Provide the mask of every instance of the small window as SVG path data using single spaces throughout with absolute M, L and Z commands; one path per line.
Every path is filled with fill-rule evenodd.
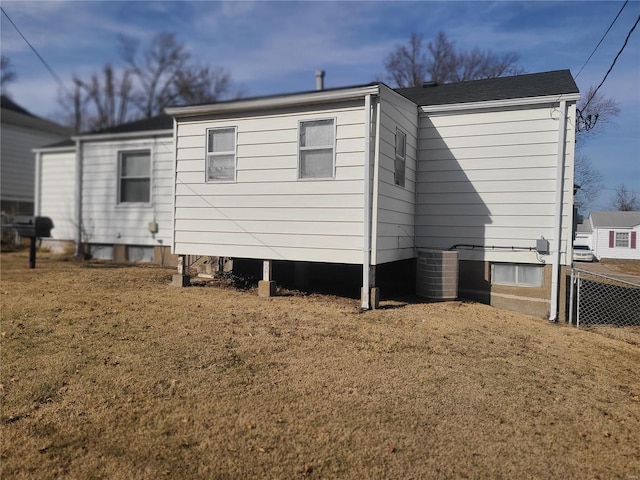
M 615 232 L 615 247 L 629 248 L 630 242 L 630 237 L 629 232 Z
M 405 185 L 406 151 L 406 134 L 399 130 L 397 130 L 395 140 L 395 167 L 394 180 L 395 184 L 404 187 Z
M 335 123 L 333 119 L 300 122 L 299 130 L 299 179 L 309 178 L 313 179 L 320 178 L 334 178 L 335 128 Z
M 119 156 L 119 203 L 150 203 L 151 177 L 151 166 L 150 151 L 121 152 Z
M 542 286 L 543 280 L 543 267 L 537 265 L 515 264 L 493 264 L 492 273 L 492 283 L 496 284 L 522 286 L 530 286 L 535 287 Z
M 226 181 L 230 182 L 235 181 L 236 161 L 236 128 L 231 128 L 211 129 L 207 131 L 207 181 Z

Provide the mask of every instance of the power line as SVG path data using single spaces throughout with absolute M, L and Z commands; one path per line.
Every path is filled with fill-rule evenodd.
M 611 23 L 610 25 L 594 49 L 587 59 L 584 64 L 580 69 L 575 78 L 577 79 L 580 75 L 595 53 L 611 29 L 619 17 L 629 0 L 626 0 L 620 9 L 618 13 Z
M 45 67 L 53 77 L 62 89 L 68 94 L 68 92 L 64 84 L 60 78 L 53 69 L 46 61 L 29 41 L 9 16 L 5 10 L 0 5 L 0 9 L 15 29 Z
M 592 96 L 588 100 L 584 107 L 582 108 L 582 112 L 586 111 L 586 109 L 589 104 L 595 97 L 599 88 L 603 85 L 614 66 L 617 60 L 625 48 L 631 35 L 637 26 L 640 21 L 640 14 L 635 23 L 629 32 L 626 38 L 624 43 L 619 51 L 615 57 L 612 63 L 601 82 L 596 88 Z

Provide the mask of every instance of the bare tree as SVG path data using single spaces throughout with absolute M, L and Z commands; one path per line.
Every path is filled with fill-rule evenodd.
M 98 130 L 118 125 L 135 118 L 132 113 L 130 108 L 133 92 L 133 85 L 130 72 L 126 70 L 122 72 L 120 78 L 111 65 L 105 65 L 101 74 L 94 73 L 87 81 L 75 76 L 73 78 L 73 90 L 60 94 L 59 101 L 66 113 L 68 119 L 67 123 L 73 126 L 75 131 Z
M 614 122 L 614 117 L 619 116 L 620 112 L 619 104 L 613 99 L 605 97 L 600 93 L 596 92 L 595 88 L 591 86 L 586 94 L 582 95 L 577 105 L 577 128 L 578 140 L 583 143 L 595 134 L 603 131 Z M 595 128 L 597 124 L 598 128 Z
M 73 76 L 73 89 L 59 92 L 59 102 L 63 109 L 68 124 L 73 126 L 76 131 L 103 129 L 137 119 L 152 117 L 162 113 L 166 106 L 213 102 L 231 94 L 233 84 L 230 73 L 221 67 L 201 66 L 193 63 L 184 45 L 172 33 L 162 33 L 155 36 L 146 48 L 140 49 L 140 43 L 128 37 L 121 37 L 121 54 L 125 64 L 122 69 L 117 69 L 110 64 L 105 65 L 101 72 L 92 74 L 88 79 Z
M 582 212 L 588 211 L 593 202 L 597 199 L 600 191 L 603 187 L 603 176 L 598 170 L 594 168 L 589 157 L 581 154 L 575 154 L 574 183 L 579 187 L 574 197 L 574 205 Z
M 0 88 L 5 89 L 8 84 L 14 81 L 17 77 L 10 60 L 8 56 L 2 55 L 0 57 Z
M 640 200 L 638 197 L 637 192 L 630 191 L 623 183 L 616 190 L 616 194 L 615 198 L 613 202 L 613 206 L 616 210 L 621 211 L 636 211 L 640 210 Z
M 122 55 L 126 64 L 139 84 L 140 90 L 132 97 L 135 104 L 145 118 L 160 114 L 165 107 L 172 105 L 213 102 L 230 93 L 232 83 L 230 74 L 221 67 L 212 68 L 190 64 L 190 56 L 183 43 L 179 42 L 173 33 L 160 33 L 154 37 L 146 50 L 139 54 L 139 42 L 127 37 L 121 37 Z
M 428 62 L 423 43 L 423 37 L 417 33 L 412 33 L 409 40 L 408 45 L 400 45 L 384 59 L 384 63 L 387 74 L 393 84 L 399 87 L 419 86 L 425 79 L 427 75 L 427 66 Z
M 593 166 L 591 161 L 583 152 L 585 144 L 593 137 L 604 132 L 608 126 L 612 125 L 615 119 L 620 113 L 620 107 L 614 99 L 604 97 L 601 93 L 596 93 L 594 87 L 590 87 L 587 93 L 582 95 L 577 105 L 575 173 L 575 183 L 580 187 L 574 198 L 574 202 L 581 212 L 586 212 L 597 198 L 604 185 L 602 174 Z
M 398 87 L 410 87 L 419 86 L 425 81 L 431 81 L 440 84 L 515 75 L 524 71 L 516 65 L 519 57 L 516 53 L 512 52 L 497 54 L 489 50 L 483 51 L 477 48 L 469 51 L 456 50 L 455 43 L 447 38 L 445 32 L 439 32 L 435 39 L 425 45 L 423 37 L 415 33 L 411 34 L 408 44 L 399 46 L 385 58 L 384 63 L 387 79 L 394 85 Z

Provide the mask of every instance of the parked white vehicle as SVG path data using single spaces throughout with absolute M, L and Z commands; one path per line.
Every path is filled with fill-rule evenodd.
M 573 245 L 573 261 L 581 261 L 592 262 L 596 259 L 591 249 L 586 245 Z

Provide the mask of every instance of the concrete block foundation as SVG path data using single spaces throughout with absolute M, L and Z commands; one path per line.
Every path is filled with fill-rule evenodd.
M 275 296 L 276 292 L 276 281 L 268 281 L 262 280 L 258 282 L 258 297 L 271 297 Z

